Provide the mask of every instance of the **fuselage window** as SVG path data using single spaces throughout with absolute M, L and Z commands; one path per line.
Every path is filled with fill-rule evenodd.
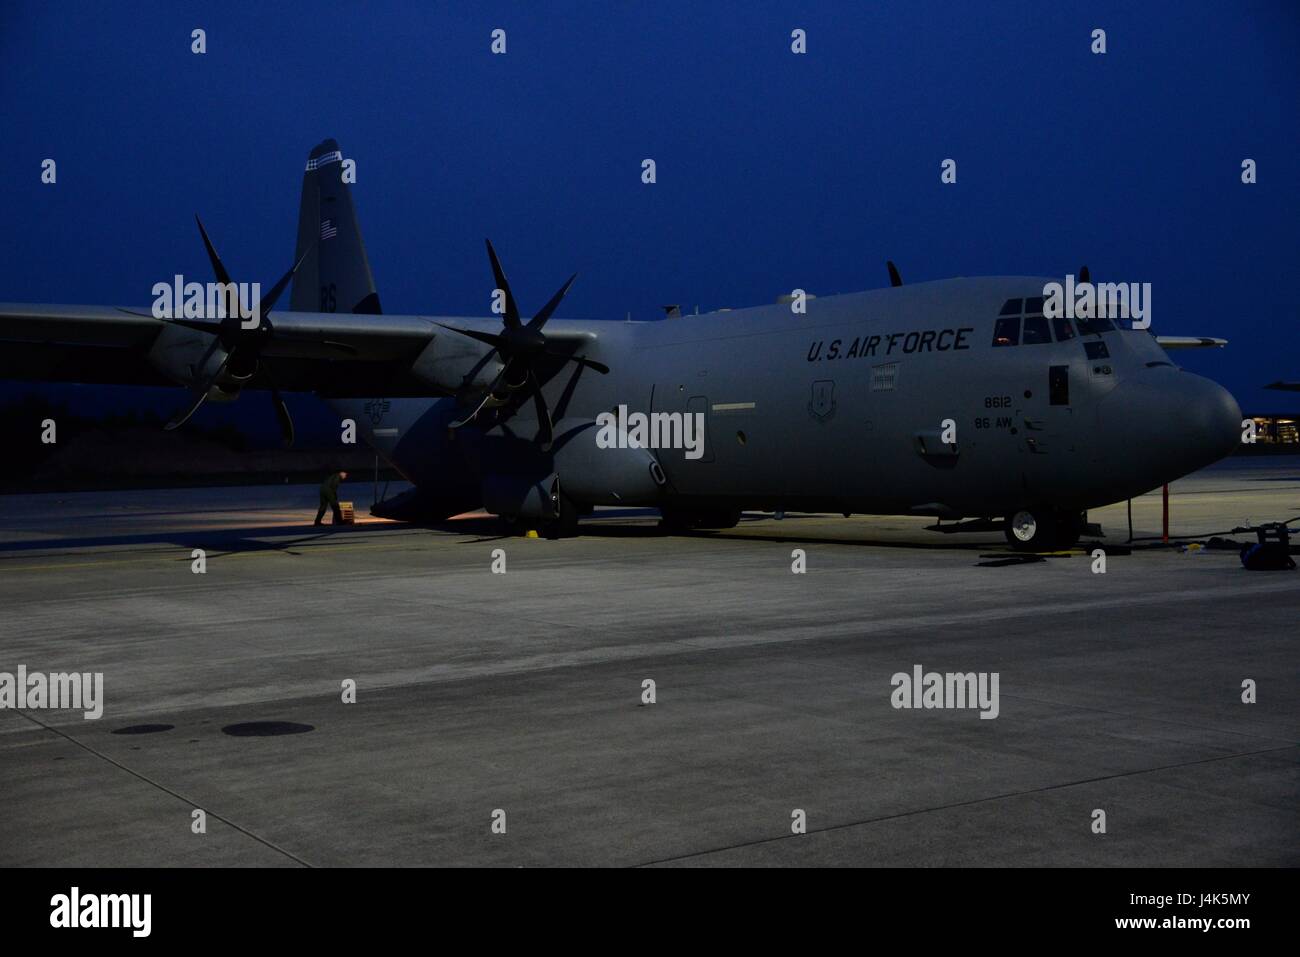
M 1042 316 L 1027 316 L 1024 321 L 1023 342 L 1027 344 L 1051 343 L 1052 339 L 1047 320 Z
M 1114 326 L 1109 319 L 1098 317 L 1094 318 L 1076 317 L 1079 333 L 1082 335 L 1114 331 Z
M 1044 300 L 1042 296 L 1027 298 L 1025 301 L 1025 312 L 1028 314 L 1042 313 Z
M 1013 346 L 1019 344 L 1019 338 L 1020 316 L 1005 316 L 998 319 L 996 323 L 992 346 Z
M 1000 315 L 1006 316 L 1011 315 L 1020 315 L 1022 308 L 1022 299 L 1011 299 L 1006 302 L 1000 311 Z
M 1067 341 L 1075 337 L 1075 332 L 1068 318 L 1061 316 L 1053 319 L 1053 323 L 1056 339 L 1059 342 Z

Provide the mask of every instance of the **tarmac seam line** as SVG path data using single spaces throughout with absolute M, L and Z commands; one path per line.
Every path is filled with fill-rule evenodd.
M 1095 777 L 956 802 L 810 829 L 804 834 L 783 834 L 778 836 L 739 842 L 729 845 L 643 862 L 632 867 L 644 867 L 690 860 L 716 854 L 826 833 L 908 818 L 933 812 L 957 809 L 1007 799 L 1163 771 L 1252 756 L 1290 750 L 1297 746 L 1287 746 L 1217 756 L 1155 767 L 1138 769 Z
M 307 868 L 314 867 L 310 863 L 271 841 L 256 834 L 244 827 L 195 801 L 133 769 L 86 744 L 58 728 L 45 724 L 24 710 L 17 712 L 40 727 L 61 737 L 80 748 L 151 786 L 179 800 L 192 808 L 202 808 L 205 813 L 235 830 Z

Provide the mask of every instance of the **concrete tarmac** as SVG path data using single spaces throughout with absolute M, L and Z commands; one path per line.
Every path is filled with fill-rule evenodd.
M 1042 865 L 1300 865 L 1300 578 L 1296 572 L 1245 572 L 1235 552 L 1142 547 L 1125 556 L 1125 506 L 1092 512 L 1106 532 L 1107 572 L 1094 574 L 1091 547 L 1033 564 L 983 568 L 984 555 L 1009 556 L 1000 533 L 940 536 L 912 518 L 748 515 L 735 531 L 660 537 L 653 513 L 600 511 L 569 541 L 507 537 L 494 520 L 470 515 L 433 530 L 368 519 L 353 527 L 313 529 L 316 490 L 309 486 L 0 496 L 0 672 L 103 672 L 104 715 L 95 721 L 69 709 L 0 709 L 0 865 Z M 1231 461 L 1173 485 L 1173 533 L 1206 537 L 1246 523 L 1300 517 L 1300 459 Z M 999 674 L 998 717 L 982 720 L 977 709 L 895 709 L 891 676 L 923 671 Z M 1133 502 L 1136 537 L 1159 535 L 1159 492 Z M 341 496 L 369 505 L 370 485 L 348 483 Z M 806 553 L 806 574 L 792 574 L 793 549 Z M 205 550 L 206 573 L 193 573 L 193 549 Z M 1257 703 L 1242 703 L 1244 681 L 1255 682 Z M 194 833 L 194 810 L 206 813 L 206 833 Z M 492 573 L 495 549 L 504 552 L 505 574 Z M 356 703 L 342 702 L 346 681 L 356 682 Z M 800 810 L 808 833 L 792 833 Z

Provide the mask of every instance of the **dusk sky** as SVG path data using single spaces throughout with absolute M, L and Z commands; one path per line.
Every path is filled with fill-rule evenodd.
M 908 283 L 967 274 L 1064 275 L 1087 263 L 1095 280 L 1150 282 L 1156 332 L 1228 337 L 1228 349 L 1176 355 L 1180 364 L 1229 386 L 1247 412 L 1294 409 L 1300 396 L 1261 389 L 1273 379 L 1300 379 L 1300 2 L 753 3 L 229 3 L 23 3 L 0 5 L 0 205 L 5 211 L 0 301 L 149 305 L 152 285 L 178 272 L 205 282 L 211 275 L 192 217 L 199 211 L 235 278 L 270 284 L 291 265 L 302 167 L 313 144 L 332 136 L 358 165 L 354 197 L 385 312 L 485 314 L 492 284 L 482 238 L 494 240 L 525 314 L 535 311 L 572 271 L 581 274 L 559 314 L 576 318 L 658 318 L 662 302 L 706 309 L 765 303 L 797 286 L 822 295 L 888 285 L 885 261 L 893 258 Z M 58 386 L 46 394 L 88 396 L 100 407 L 177 407 L 183 392 Z M 274 421 L 255 396 L 230 408 L 207 406 L 195 421 Z M 41 184 L 42 159 L 57 160 L 57 185 Z M 939 182 L 944 158 L 958 161 L 957 184 Z M 506 30 L 507 54 L 489 52 L 492 29 Z M 641 183 L 642 159 L 657 161 L 657 184 Z M 807 31 L 807 54 L 790 52 L 793 29 Z M 192 29 L 206 30 L 207 53 L 191 53 Z M 1243 159 L 1256 160 L 1258 183 L 1241 183 Z M 1106 30 L 1106 54 L 1090 52 L 1094 28 Z M 31 391 L 10 383 L 0 397 Z

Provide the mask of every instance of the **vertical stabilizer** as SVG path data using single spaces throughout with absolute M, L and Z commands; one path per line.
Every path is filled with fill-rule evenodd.
M 349 184 L 343 181 L 344 159 L 336 140 L 327 139 L 311 150 L 303 180 L 295 259 L 310 250 L 294 278 L 291 301 L 292 311 L 376 314 L 382 312 L 356 215 Z

